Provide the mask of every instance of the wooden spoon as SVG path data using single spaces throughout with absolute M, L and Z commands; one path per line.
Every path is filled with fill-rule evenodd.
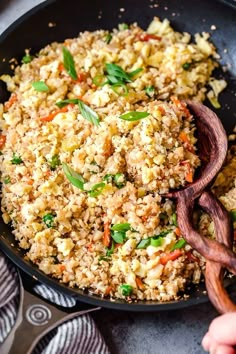
M 220 313 L 230 312 L 236 310 L 236 306 L 233 304 L 223 286 L 223 270 L 226 268 L 236 275 L 236 255 L 232 252 L 233 236 L 230 219 L 228 214 L 221 203 L 209 192 L 205 191 L 206 188 L 214 178 L 221 168 L 227 153 L 227 137 L 224 129 L 219 119 L 214 112 L 205 106 L 199 103 L 186 101 L 191 112 L 196 118 L 195 122 L 197 127 L 199 147 L 199 156 L 202 162 L 200 173 L 198 177 L 194 182 L 183 189 L 168 194 L 168 196 L 177 199 L 177 218 L 179 227 L 186 241 L 207 260 L 206 267 L 205 280 L 209 298 Z M 212 218 L 215 225 L 216 235 L 216 240 L 209 239 L 201 235 L 194 229 L 192 221 L 193 209 L 196 201 Z

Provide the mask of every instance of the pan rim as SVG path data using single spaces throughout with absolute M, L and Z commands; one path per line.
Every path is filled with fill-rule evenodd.
M 0 241 L 1 249 L 6 256 L 18 267 L 33 278 L 63 293 L 71 296 L 82 302 L 92 305 L 111 309 L 138 312 L 164 311 L 169 310 L 175 310 L 201 304 L 209 301 L 207 295 L 202 294 L 198 297 L 184 299 L 168 302 L 158 302 L 153 301 L 149 303 L 147 301 L 143 302 L 135 302 L 129 303 L 118 300 L 112 301 L 95 295 L 83 294 L 76 290 L 61 283 L 58 280 L 47 275 L 42 272 L 32 264 L 32 265 L 22 257 L 14 253 L 13 248 L 9 246 L 7 242 L 4 240 L 4 236 L 0 236 Z M 0 36 L 0 44 L 6 39 L 9 34 L 33 15 L 39 11 L 56 2 L 56 0 L 46 0 L 35 6 L 17 19 L 5 30 L 4 30 Z M 230 7 L 235 11 L 236 9 L 235 4 L 231 4 L 226 0 L 217 0 L 217 2 L 229 8 Z

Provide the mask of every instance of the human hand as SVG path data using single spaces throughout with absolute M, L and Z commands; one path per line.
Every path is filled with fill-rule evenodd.
M 202 345 L 204 349 L 212 354 L 236 354 L 236 350 L 234 348 L 236 345 L 236 312 L 228 313 L 220 316 L 214 319 L 211 323 L 208 331 L 204 337 L 202 341 Z

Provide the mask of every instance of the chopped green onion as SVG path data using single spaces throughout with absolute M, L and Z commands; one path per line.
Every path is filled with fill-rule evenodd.
M 112 256 L 110 255 L 114 253 L 115 243 L 113 239 L 111 245 L 110 250 L 108 247 L 107 249 L 106 256 L 108 257 Z
M 116 173 L 118 174 L 114 175 L 114 183 L 119 189 L 125 186 L 126 182 L 126 178 L 124 174 L 122 173 Z
M 63 170 L 67 178 L 71 183 L 73 185 L 81 190 L 84 190 L 84 185 L 85 181 L 83 177 L 79 174 L 77 173 L 65 163 L 62 164 Z
M 119 244 L 123 244 L 126 239 L 126 236 L 125 232 L 115 231 L 114 230 L 111 234 L 112 239 L 117 243 Z
M 90 197 L 96 197 L 101 194 L 106 184 L 104 183 L 98 183 L 94 185 L 88 193 L 89 193 Z
M 161 237 L 159 235 L 151 237 L 150 242 L 151 246 L 156 247 L 157 247 L 161 246 L 163 241 L 163 237 Z
M 175 227 L 176 226 L 177 227 L 178 226 L 177 221 L 177 217 L 176 213 L 173 213 L 172 217 L 172 221 Z
M 96 112 L 93 110 L 81 100 L 79 99 L 66 99 L 58 102 L 56 104 L 59 108 L 63 108 L 65 106 L 69 104 L 78 104 L 80 111 L 82 116 L 91 123 L 97 126 L 99 125 L 99 118 Z
M 230 214 L 233 222 L 236 222 L 236 209 L 232 210 L 231 210 Z
M 30 63 L 33 59 L 33 58 L 34 57 L 29 54 L 25 54 L 27 55 L 23 56 L 22 61 L 22 63 L 26 64 Z
M 59 101 L 55 103 L 57 107 L 62 108 L 68 105 L 69 104 L 78 104 L 78 100 L 77 98 L 75 99 L 67 99 Z
M 128 24 L 124 23 L 120 23 L 122 24 L 118 24 L 118 27 L 119 31 L 123 31 L 124 30 L 129 29 L 129 28 Z
M 125 232 L 131 230 L 131 225 L 128 223 L 119 223 L 121 224 L 116 224 L 111 227 L 111 230 L 114 231 L 118 231 Z
M 108 78 L 111 83 L 127 82 L 131 82 L 131 79 L 128 73 L 127 73 L 118 65 L 111 63 L 106 63 L 105 65 L 107 73 L 108 73 Z M 112 81 L 113 79 L 112 78 L 116 79 L 113 81 Z
M 133 287 L 127 284 L 121 284 L 123 285 L 119 285 L 121 286 L 119 287 L 123 296 L 128 296 L 132 295 L 133 289 Z
M 11 181 L 10 176 L 6 176 L 3 181 L 5 183 L 3 184 L 7 184 L 11 183 Z
M 151 241 L 150 238 L 146 238 L 146 239 L 141 240 L 137 246 L 137 249 L 143 249 L 147 248 L 150 244 Z
M 182 67 L 183 69 L 187 71 L 188 70 L 190 69 L 191 65 L 192 64 L 187 62 L 183 64 Z
M 180 239 L 179 239 L 175 245 L 171 248 L 171 252 L 175 250 L 175 249 L 179 249 L 184 247 L 186 243 L 186 241 L 182 238 Z
M 91 123 L 97 126 L 98 126 L 100 122 L 99 123 L 99 118 L 96 112 L 93 110 L 87 105 L 82 101 L 79 98 L 78 100 L 78 105 L 82 116 Z
M 110 174 L 106 174 L 103 178 L 102 180 L 107 182 L 108 183 L 112 183 L 113 181 L 114 175 Z
M 133 71 L 128 73 L 129 77 L 131 78 L 138 74 L 139 73 L 143 71 L 143 68 L 138 68 Z
M 11 163 L 17 165 L 22 163 L 23 161 L 21 157 L 16 155 L 17 154 L 13 153 L 13 157 L 11 161 Z
M 61 163 L 60 158 L 59 160 L 59 155 L 53 155 L 51 159 L 51 160 L 48 161 L 49 165 L 51 170 L 55 170 Z
M 73 80 L 77 80 L 78 78 L 75 67 L 74 59 L 72 55 L 68 49 L 64 47 L 62 48 L 63 54 L 63 64 L 65 69 L 70 76 Z
M 108 82 L 106 78 L 106 76 L 102 75 L 96 75 L 93 79 L 92 81 L 94 85 L 99 86 L 103 86 L 107 84 Z
M 171 230 L 165 230 L 163 231 L 159 234 L 156 236 L 163 237 L 164 237 L 171 232 L 173 231 Z
M 36 91 L 41 92 L 48 92 L 49 90 L 49 88 L 45 82 L 41 81 L 35 81 L 37 82 L 33 82 L 32 85 L 32 86 Z
M 123 120 L 130 121 L 135 121 L 148 117 L 150 114 L 147 112 L 143 112 L 131 111 L 129 112 L 128 112 L 120 116 L 119 118 Z
M 148 97 L 150 98 L 154 97 L 155 92 L 155 88 L 153 86 L 149 86 L 145 88 L 145 92 Z
M 110 43 L 112 39 L 112 35 L 109 33 L 105 36 L 104 40 L 108 45 Z
M 54 216 L 50 213 L 43 216 L 43 221 L 48 228 L 51 228 L 53 226 L 54 222 Z
M 109 257 L 105 256 L 101 256 L 98 258 L 98 262 L 104 261 L 109 262 L 110 258 L 109 260 Z
M 127 87 L 124 83 L 114 83 L 116 84 L 112 84 L 111 87 L 114 92 L 120 96 L 127 96 L 129 91 Z

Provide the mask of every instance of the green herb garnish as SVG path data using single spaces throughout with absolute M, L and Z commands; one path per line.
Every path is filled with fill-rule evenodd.
M 11 181 L 10 176 L 6 176 L 3 180 L 4 184 L 8 184 L 12 182 Z
M 59 156 L 60 155 L 53 155 L 51 159 L 51 160 L 48 161 L 49 165 L 51 170 L 54 171 L 60 164 L 61 166 L 61 162 Z
M 109 83 L 114 84 L 123 82 L 123 83 L 127 82 L 131 82 L 131 78 L 128 73 L 123 70 L 119 65 L 111 63 L 106 63 L 105 66 L 107 74 L 108 74 L 107 77 L 109 81 Z
M 177 227 L 178 226 L 177 221 L 177 217 L 176 213 L 173 213 L 172 217 L 172 221 L 175 227 L 176 226 Z
M 23 162 L 22 158 L 14 153 L 13 152 L 13 157 L 11 161 L 12 164 L 17 165 L 22 163 Z
M 139 249 L 143 249 L 147 248 L 150 244 L 151 241 L 150 238 L 146 238 L 146 239 L 141 240 L 137 246 L 136 248 Z
M 43 216 L 43 221 L 48 228 L 49 228 L 53 227 L 54 223 L 54 215 L 50 213 Z
M 105 36 L 104 40 L 108 45 L 110 43 L 112 39 L 112 35 L 109 33 Z
M 119 31 L 123 31 L 124 30 L 129 29 L 129 25 L 125 23 L 120 23 L 122 24 L 118 24 L 118 27 Z
M 154 97 L 155 93 L 155 88 L 153 86 L 149 86 L 145 88 L 145 91 L 146 95 L 150 98 Z
M 72 184 L 73 185 L 81 190 L 84 190 L 84 186 L 85 182 L 84 178 L 79 174 L 76 172 L 65 163 L 62 164 L 63 170 L 67 178 Z
M 90 108 L 90 107 L 80 100 L 78 98 L 78 105 L 82 116 L 91 123 L 97 126 L 99 125 L 99 118 L 96 112 Z
M 111 247 L 110 248 L 106 248 L 107 252 L 106 250 L 106 255 L 107 257 L 111 257 L 111 256 L 114 252 L 115 244 L 114 240 L 112 240 Z
M 191 65 L 192 64 L 187 62 L 183 64 L 182 67 L 183 69 L 187 71 L 188 70 L 190 69 Z
M 96 197 L 101 194 L 106 184 L 104 183 L 98 183 L 94 185 L 88 193 L 89 193 L 90 197 Z
M 22 61 L 22 63 L 26 64 L 30 63 L 33 59 L 33 55 L 32 57 L 30 54 L 26 54 L 28 55 L 23 56 Z
M 41 81 L 35 81 L 37 82 L 33 82 L 32 85 L 32 86 L 36 91 L 41 92 L 47 92 L 49 91 L 49 87 L 47 86 L 45 82 Z
M 112 90 L 117 94 L 120 96 L 127 96 L 129 91 L 127 87 L 124 83 L 117 83 L 112 85 L 111 86 Z
M 161 246 L 164 238 L 159 236 L 159 235 L 155 236 L 154 236 L 150 238 L 150 245 L 154 247 L 158 247 Z
M 96 75 L 93 79 L 92 81 L 94 85 L 95 85 L 99 87 L 99 86 L 103 86 L 107 84 L 108 82 L 106 78 L 106 76 L 102 75 Z
M 175 249 L 179 249 L 184 247 L 186 243 L 186 241 L 182 238 L 178 240 L 175 245 L 171 248 L 171 252 L 175 250 Z
M 121 286 L 119 287 L 123 296 L 128 296 L 132 295 L 133 289 L 133 287 L 127 284 L 121 284 L 123 285 L 119 285 Z
M 63 108 L 65 106 L 69 104 L 78 104 L 80 111 L 82 116 L 91 123 L 97 126 L 99 125 L 99 118 L 96 112 L 93 110 L 87 105 L 82 101 L 79 99 L 67 99 L 57 102 L 56 104 L 59 108 Z
M 74 59 L 72 55 L 68 49 L 64 47 L 62 48 L 63 54 L 63 64 L 65 69 L 70 76 L 73 80 L 77 80 L 78 78 L 77 73 L 75 67 Z
M 119 224 L 114 224 L 111 228 L 112 231 L 118 231 L 125 232 L 131 230 L 131 226 L 130 223 L 121 223 Z
M 108 183 L 112 183 L 114 178 L 114 175 L 110 174 L 106 174 L 103 178 L 103 181 L 106 181 Z
M 131 112 L 128 112 L 120 116 L 119 118 L 123 120 L 130 121 L 135 121 L 148 117 L 150 114 L 147 112 L 129 111 Z
M 118 244 L 123 244 L 126 239 L 126 232 L 117 231 L 113 231 L 111 234 L 112 239 Z
M 122 173 L 118 173 L 116 174 L 115 174 L 113 179 L 114 181 L 114 183 L 119 189 L 125 186 L 126 182 L 126 178 L 124 174 Z

